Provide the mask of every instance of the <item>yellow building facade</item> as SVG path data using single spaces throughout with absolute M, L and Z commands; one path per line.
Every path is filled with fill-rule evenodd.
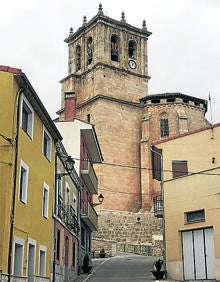
M 164 212 L 166 255 L 166 265 L 168 278 L 179 280 L 208 280 L 213 279 L 220 280 L 220 194 L 219 178 L 220 174 L 220 149 L 219 145 L 220 135 L 220 124 L 216 124 L 191 133 L 184 134 L 155 143 L 156 148 L 162 149 L 163 162 L 162 191 L 164 202 Z
M 2 223 L 0 229 L 0 280 L 5 281 L 26 281 L 27 277 L 31 281 L 49 281 L 50 277 L 50 269 L 53 251 L 52 248 L 53 224 L 52 215 L 53 207 L 55 163 L 55 143 L 62 138 L 26 76 L 21 70 L 4 66 L 0 66 L 0 115 L 1 119 L 0 132 L 0 204 L 0 216 Z

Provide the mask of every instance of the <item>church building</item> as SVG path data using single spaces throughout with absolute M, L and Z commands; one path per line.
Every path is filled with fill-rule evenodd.
M 155 195 L 160 194 L 160 187 L 155 186 L 152 177 L 150 150 L 150 144 L 154 141 L 197 129 L 207 125 L 205 114 L 207 110 L 207 101 L 202 99 L 181 93 L 158 93 L 148 95 L 149 68 L 148 63 L 148 39 L 152 33 L 147 29 L 145 20 L 140 28 L 135 27 L 127 23 L 123 12 L 119 21 L 104 15 L 101 3 L 97 14 L 88 22 L 85 16 L 82 24 L 75 32 L 71 27 L 69 35 L 65 40 L 68 45 L 69 52 L 67 76 L 61 80 L 62 87 L 61 102 L 61 109 L 57 112 L 59 121 L 70 120 L 75 117 L 94 125 L 104 159 L 103 163 L 94 165 L 98 179 L 98 189 L 105 197 L 104 203 L 97 208 L 104 210 L 123 211 L 136 213 L 140 211 L 150 211 L 152 207 L 152 199 Z

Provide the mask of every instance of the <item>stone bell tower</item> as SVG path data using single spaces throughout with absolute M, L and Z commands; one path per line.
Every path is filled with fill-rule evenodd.
M 105 196 L 105 200 L 101 207 L 102 209 L 127 211 L 136 212 L 141 209 L 141 180 L 140 157 L 140 144 L 141 136 L 140 121 L 142 116 L 143 106 L 139 100 L 143 97 L 148 95 L 148 82 L 149 78 L 148 73 L 147 48 L 148 37 L 152 34 L 147 29 L 145 21 L 144 20 L 141 28 L 137 28 L 127 23 L 123 12 L 119 21 L 110 18 L 104 15 L 100 3 L 98 13 L 88 23 L 85 16 L 82 25 L 75 33 L 71 27 L 68 38 L 64 40 L 68 44 L 69 52 L 69 71 L 68 76 L 61 81 L 62 85 L 62 96 L 61 103 L 62 109 L 58 112 L 60 120 L 64 120 L 67 109 L 65 109 L 65 92 L 75 92 L 76 102 L 76 117 L 94 124 L 103 155 L 104 159 L 104 164 L 95 167 L 99 183 L 99 192 Z

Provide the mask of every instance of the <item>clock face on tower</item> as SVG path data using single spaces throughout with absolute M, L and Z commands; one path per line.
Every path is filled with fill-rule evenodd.
M 137 66 L 135 61 L 133 60 L 129 60 L 129 65 L 131 69 L 135 69 Z

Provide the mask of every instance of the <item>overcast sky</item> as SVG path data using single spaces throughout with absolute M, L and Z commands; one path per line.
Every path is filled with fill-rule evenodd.
M 148 41 L 149 74 L 151 78 L 149 85 L 149 94 L 169 92 L 180 92 L 207 100 L 210 92 L 211 100 L 212 116 L 210 112 L 210 103 L 207 118 L 215 123 L 220 122 L 220 0 L 110 0 L 18 0 L 8 0 L 1 3 L 0 29 L 0 64 L 20 68 L 27 76 L 52 118 L 56 117 L 55 112 L 60 109 L 60 94 L 61 86 L 59 81 L 67 75 L 68 49 L 64 40 L 68 35 L 71 26 L 75 32 L 82 24 L 83 16 L 87 16 L 87 21 L 97 14 L 99 3 L 102 3 L 104 14 L 119 21 L 124 10 L 127 23 L 140 28 L 145 18 L 147 27 L 152 33 Z

